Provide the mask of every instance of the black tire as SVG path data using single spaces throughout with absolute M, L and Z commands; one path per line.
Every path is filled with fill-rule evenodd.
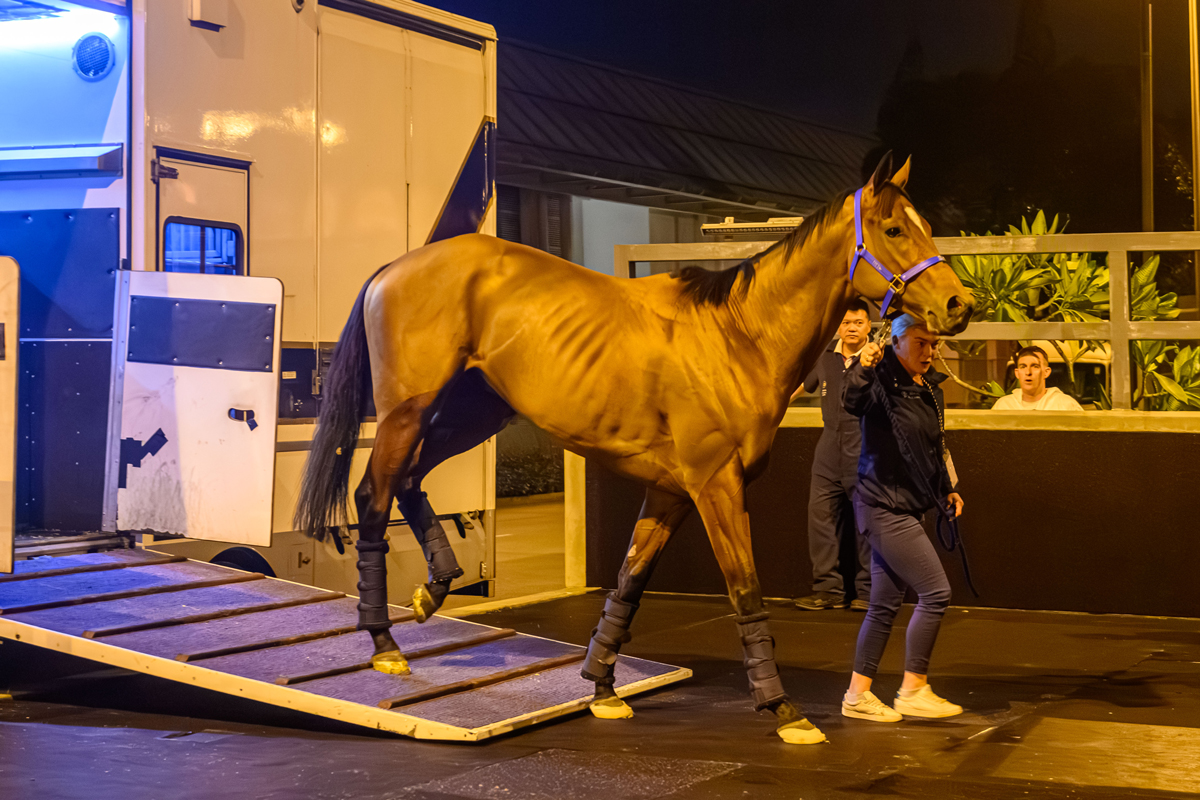
M 276 574 L 266 559 L 259 552 L 247 547 L 234 547 L 223 551 L 215 556 L 210 562 L 217 565 L 249 572 L 256 572 L 272 578 L 276 577 Z

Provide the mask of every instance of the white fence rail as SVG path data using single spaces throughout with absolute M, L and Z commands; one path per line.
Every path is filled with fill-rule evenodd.
M 1200 321 L 1167 321 L 1135 322 L 1130 319 L 1129 254 L 1180 251 L 1200 252 L 1200 232 L 1154 232 L 1144 233 L 1059 234 L 1040 236 L 946 237 L 933 240 L 943 255 L 988 255 L 1074 253 L 1090 253 L 1105 257 L 1110 273 L 1110 320 L 1090 323 L 1056 322 L 973 322 L 964 333 L 951 338 L 962 340 L 1054 340 L 1087 339 L 1109 341 L 1111 349 L 1110 388 L 1114 409 L 1130 409 L 1132 401 L 1131 340 L 1200 340 Z M 690 262 L 742 260 L 770 246 L 771 241 L 745 241 L 669 244 L 619 245 L 614 248 L 614 275 L 635 278 L 637 262 Z

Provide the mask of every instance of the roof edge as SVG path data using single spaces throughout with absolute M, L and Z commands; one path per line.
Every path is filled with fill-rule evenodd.
M 667 87 L 674 90 L 686 92 L 729 104 L 743 107 L 761 113 L 765 113 L 812 127 L 862 139 L 877 144 L 879 140 L 875 133 L 865 133 L 814 121 L 742 100 L 734 99 L 718 93 L 685 84 L 675 82 L 599 62 L 581 58 L 548 48 L 515 39 L 506 38 L 501 49 L 513 47 L 607 71 Z

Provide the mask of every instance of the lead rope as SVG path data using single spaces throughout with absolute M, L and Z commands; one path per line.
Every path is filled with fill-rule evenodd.
M 948 509 L 942 506 L 938 492 L 934 490 L 932 476 L 926 474 L 919 463 L 898 419 L 889 394 L 881 384 L 882 403 L 891 423 L 901 454 L 922 484 L 928 496 L 934 499 L 934 504 L 938 514 L 935 529 L 937 540 L 947 552 L 959 551 L 965 581 L 975 597 L 980 595 L 973 582 L 965 547 L 958 526 L 957 518 L 950 516 Z M 946 454 L 944 413 L 933 394 L 934 403 L 939 422 L 939 443 L 943 456 Z M 876 342 L 884 348 L 890 336 L 891 320 L 883 319 Z

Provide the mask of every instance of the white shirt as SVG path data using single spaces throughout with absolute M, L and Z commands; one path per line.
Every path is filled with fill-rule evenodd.
M 866 344 L 866 341 L 857 351 L 848 354 L 845 349 L 845 345 L 843 340 L 839 339 L 833 351 L 843 358 L 844 369 L 851 359 L 859 355 Z
M 1013 393 L 1001 398 L 992 406 L 992 410 L 1007 411 L 1033 410 L 1044 411 L 1082 411 L 1080 404 L 1071 397 L 1065 394 L 1055 387 L 1048 387 L 1043 395 L 1036 402 L 1026 402 L 1022 390 L 1019 386 Z

